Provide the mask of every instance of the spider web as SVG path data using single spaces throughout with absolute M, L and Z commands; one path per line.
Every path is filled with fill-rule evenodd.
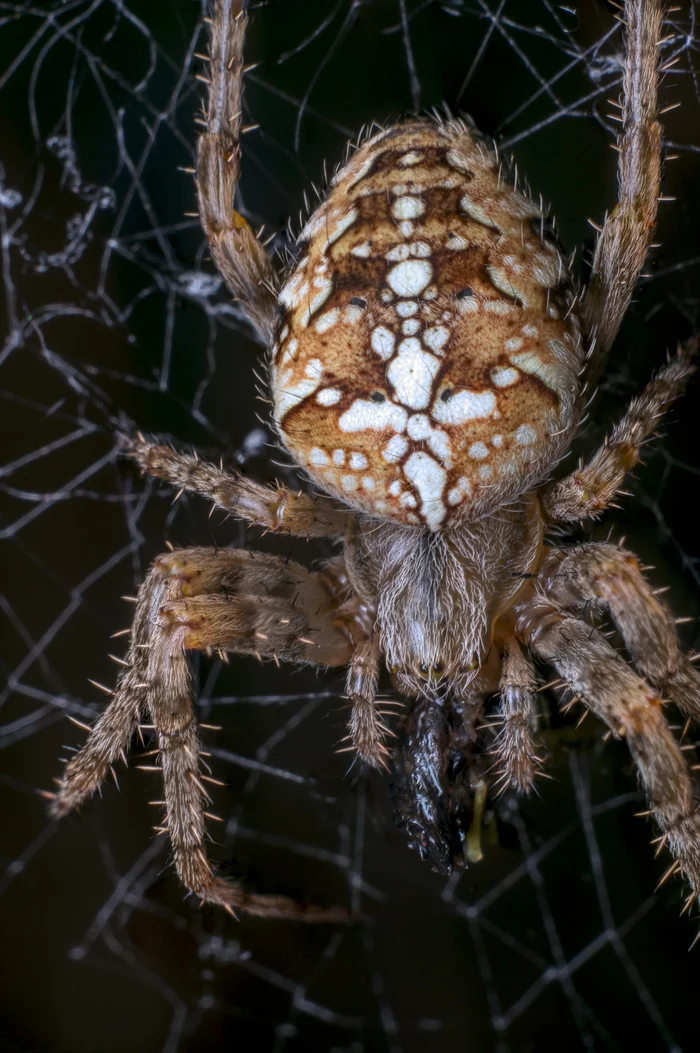
M 69 0 L 0 4 L 1 90 L 0 211 L 4 280 L 2 367 L 2 618 L 0 906 L 5 947 L 0 1046 L 11 1050 L 194 1051 L 225 1048 L 346 1053 L 616 1049 L 675 1050 L 697 1048 L 691 981 L 698 978 L 697 955 L 685 955 L 695 927 L 678 916 L 682 889 L 671 882 L 653 891 L 669 860 L 654 861 L 635 778 L 623 745 L 603 741 L 592 717 L 580 730 L 560 716 L 544 720 L 552 777 L 532 802 L 501 802 L 483 862 L 445 882 L 417 860 L 392 825 L 385 781 L 352 773 L 335 750 L 344 721 L 339 678 L 237 660 L 199 664 L 201 718 L 223 728 L 206 736 L 219 791 L 213 857 L 257 889 L 351 905 L 368 923 L 347 929 L 228 919 L 183 899 L 162 838 L 153 838 L 146 800 L 159 796 L 153 776 L 129 770 L 78 818 L 52 824 L 34 788 L 45 787 L 80 734 L 65 717 L 91 722 L 105 701 L 85 677 L 110 685 L 124 641 L 109 638 L 131 618 L 119 596 L 133 592 L 162 544 L 244 544 L 245 529 L 138 476 L 114 455 L 115 427 L 140 427 L 271 478 L 269 427 L 256 417 L 253 370 L 259 351 L 215 274 L 195 217 L 192 178 L 177 169 L 190 165 L 201 90 L 195 53 L 205 49 L 200 6 L 187 0 Z M 447 102 L 514 151 L 531 184 L 556 206 L 563 242 L 584 245 L 583 269 L 593 241 L 587 215 L 599 221 L 614 200 L 613 124 L 605 100 L 619 92 L 620 35 L 612 6 L 591 0 L 562 5 L 545 0 L 281 0 L 253 6 L 245 122 L 262 126 L 246 136 L 240 207 L 285 245 L 284 222 L 304 207 L 304 192 L 365 122 Z M 698 329 L 700 139 L 696 8 L 683 3 L 670 22 L 663 102 L 684 104 L 664 117 L 670 154 L 665 193 L 679 200 L 662 206 L 659 248 L 612 357 L 588 444 L 676 343 Z M 698 613 L 700 543 L 690 507 L 699 475 L 697 384 L 677 410 L 622 510 L 608 517 L 595 536 L 626 536 L 683 617 Z M 249 544 L 309 560 L 325 552 L 250 532 Z M 696 642 L 696 627 L 680 626 L 687 647 Z

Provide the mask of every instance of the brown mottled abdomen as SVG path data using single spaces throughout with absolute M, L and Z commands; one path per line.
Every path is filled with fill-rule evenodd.
M 540 478 L 565 448 L 572 429 L 582 351 L 567 265 L 555 243 L 545 235 L 540 208 L 501 178 L 497 157 L 461 122 L 437 123 L 425 121 L 397 126 L 365 143 L 338 173 L 325 203 L 313 214 L 299 238 L 303 254 L 279 295 L 284 312 L 271 369 L 276 424 L 288 448 L 320 486 L 357 508 L 400 522 L 440 529 L 456 516 L 474 518 L 525 490 Z

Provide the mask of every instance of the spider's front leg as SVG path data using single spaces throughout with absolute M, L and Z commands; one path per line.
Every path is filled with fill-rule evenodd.
M 247 222 L 234 208 L 234 198 L 240 174 L 241 162 L 242 106 L 244 66 L 243 50 L 247 20 L 244 0 L 217 0 L 211 25 L 211 39 L 207 75 L 201 77 L 209 86 L 209 95 L 206 113 L 206 131 L 199 137 L 196 174 L 200 219 L 208 240 L 213 259 L 233 296 L 241 302 L 241 306 L 267 346 L 271 344 L 276 318 L 276 290 L 278 278 L 268 253 Z
M 580 700 L 607 725 L 616 737 L 624 737 L 635 761 L 655 818 L 662 832 L 662 843 L 667 845 L 676 860 L 671 870 L 681 870 L 691 885 L 694 898 L 700 891 L 700 817 L 693 794 L 693 785 L 684 757 L 663 715 L 663 699 L 651 685 L 633 672 L 609 645 L 602 635 L 585 622 L 569 614 L 543 591 L 518 607 L 517 632 L 537 657 L 551 665 Z
M 664 6 L 661 0 L 625 0 L 624 19 L 626 41 L 621 112 L 622 134 L 618 140 L 619 158 L 618 172 L 619 201 L 607 217 L 597 242 L 590 280 L 583 302 L 583 312 L 589 330 L 597 341 L 588 368 L 589 380 L 595 380 L 629 305 L 653 239 L 661 182 L 662 130 L 658 118 L 659 45 L 663 38 Z
M 177 452 L 170 446 L 150 444 L 140 435 L 124 441 L 124 452 L 138 463 L 143 471 L 168 481 L 180 491 L 186 490 L 206 497 L 216 506 L 255 525 L 274 532 L 286 532 L 302 537 L 327 537 L 342 536 L 347 530 L 353 514 L 349 511 L 340 509 L 329 499 L 290 490 L 282 486 L 272 487 L 255 482 L 236 472 L 226 471 L 214 465 L 201 461 L 197 456 Z
M 165 819 L 162 828 L 169 834 L 177 872 L 185 886 L 204 900 L 231 910 L 273 917 L 298 917 L 310 921 L 346 920 L 347 912 L 302 906 L 285 897 L 253 895 L 215 875 L 205 849 L 205 826 L 208 776 L 200 770 L 200 746 L 193 700 L 191 668 L 185 652 L 190 649 L 222 649 L 327 665 L 345 665 L 353 650 L 343 633 L 331 623 L 336 603 L 324 585 L 323 578 L 278 557 L 238 550 L 184 549 L 157 558 L 139 591 L 127 664 L 119 680 L 114 699 L 80 751 L 68 764 L 51 808 L 58 817 L 77 807 L 97 789 L 111 761 L 124 750 L 137 722 L 137 714 L 147 707 L 156 733 L 164 786 Z M 106 728 L 120 730 L 108 737 Z

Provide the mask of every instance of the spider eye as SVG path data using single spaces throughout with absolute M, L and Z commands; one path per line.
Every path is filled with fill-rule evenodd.
M 462 299 L 474 296 L 474 292 L 473 288 L 469 287 L 465 287 L 456 293 L 456 299 Z
M 360 297 L 352 297 L 350 300 L 350 304 L 364 309 L 367 305 L 367 301 Z
M 441 393 L 440 398 L 442 402 L 448 402 L 454 395 L 456 391 L 452 388 L 447 388 Z
M 370 400 L 376 403 L 381 403 L 386 401 L 386 397 L 383 393 L 378 391 L 375 391 L 370 394 Z
M 425 679 L 440 678 L 444 671 L 444 665 L 442 662 L 438 661 L 431 666 L 426 663 L 422 663 L 418 664 L 417 669 L 418 674 Z

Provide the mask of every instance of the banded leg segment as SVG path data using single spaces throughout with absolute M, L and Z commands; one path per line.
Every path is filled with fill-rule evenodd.
M 163 479 L 179 489 L 199 494 L 207 498 L 216 506 L 251 523 L 274 532 L 288 532 L 301 537 L 330 537 L 343 535 L 347 529 L 352 513 L 341 509 L 328 499 L 290 490 L 284 487 L 270 487 L 202 461 L 195 455 L 179 453 L 169 446 L 150 444 L 140 435 L 127 440 L 124 445 L 124 452 L 136 462 L 143 471 Z
M 233 207 L 241 166 L 242 101 L 244 68 L 243 50 L 247 20 L 244 0 L 217 0 L 211 25 L 210 55 L 207 68 L 209 92 L 205 133 L 199 137 L 196 173 L 200 218 L 207 236 L 213 259 L 233 296 L 238 300 L 266 346 L 272 343 L 276 315 L 276 290 L 278 279 L 268 252 L 258 240 L 249 224 Z
M 532 791 L 536 777 L 541 773 L 542 761 L 537 752 L 534 737 L 537 719 L 536 700 L 537 681 L 532 661 L 512 635 L 503 643 L 500 687 L 500 712 L 503 724 L 494 742 L 493 753 L 496 757 L 497 786 L 502 783 L 501 789 L 511 788 L 520 794 Z
M 166 583 L 162 577 L 155 579 L 149 574 L 148 586 L 142 584 L 131 631 L 126 663 L 119 678 L 111 701 L 94 725 L 84 746 L 67 764 L 49 810 L 54 817 L 59 818 L 80 807 L 100 787 L 112 765 L 120 759 L 125 759 L 131 739 L 148 707 L 148 643 L 151 627 L 166 596 Z
M 184 885 L 205 901 L 215 903 L 233 912 L 240 910 L 270 917 L 299 917 L 309 921 L 347 920 L 347 912 L 302 906 L 285 897 L 253 896 L 214 874 L 205 846 L 205 814 L 208 776 L 200 769 L 200 746 L 194 706 L 192 676 L 186 649 L 228 649 L 276 656 L 276 649 L 297 661 L 345 664 L 352 654 L 352 645 L 332 621 L 335 604 L 320 575 L 313 575 L 300 566 L 273 556 L 237 550 L 189 549 L 166 554 L 155 561 L 138 593 L 129 662 L 119 680 L 113 700 L 80 753 L 69 763 L 52 810 L 61 816 L 77 806 L 98 787 L 108 766 L 101 744 L 104 726 L 128 728 L 130 733 L 119 741 L 123 750 L 138 719 L 133 715 L 147 708 L 156 733 L 164 788 L 165 817 L 162 829 L 170 837 L 176 869 Z M 263 635 L 260 626 L 271 630 Z
M 690 775 L 682 753 L 663 716 L 661 698 L 654 688 L 633 672 L 598 632 L 582 621 L 566 613 L 543 594 L 519 607 L 517 631 L 535 655 L 552 666 L 587 707 L 604 722 L 616 737 L 624 737 L 639 771 L 641 781 L 666 844 L 695 892 L 700 892 L 700 815 L 696 807 Z
M 373 634 L 355 648 L 348 671 L 346 690 L 352 708 L 349 724 L 349 738 L 352 744 L 349 748 L 356 750 L 359 757 L 370 766 L 388 770 L 388 759 L 390 752 L 386 744 L 387 737 L 393 734 L 382 720 L 383 715 L 376 698 L 381 654 L 377 635 Z
M 700 722 L 700 674 L 680 649 L 673 616 L 657 598 L 641 571 L 635 554 L 615 545 L 591 542 L 571 549 L 551 551 L 540 576 L 547 594 L 557 603 L 566 608 L 581 608 L 594 605 L 608 610 L 619 631 L 634 664 L 655 687 L 687 716 Z
M 622 133 L 618 140 L 619 158 L 618 173 L 619 201 L 606 220 L 597 242 L 590 281 L 582 304 L 588 330 L 595 336 L 596 344 L 589 366 L 589 382 L 593 382 L 599 374 L 604 358 L 613 342 L 633 295 L 653 238 L 661 183 L 662 128 L 658 120 L 659 43 L 663 36 L 664 6 L 661 0 L 626 0 L 624 7 L 626 51 L 624 63 L 622 109 Z
M 662 415 L 673 401 L 681 395 L 688 379 L 695 370 L 687 354 L 683 352 L 659 371 L 638 396 L 633 398 L 625 414 L 589 462 L 561 480 L 546 485 L 541 492 L 543 508 L 550 521 L 557 523 L 568 523 L 598 516 L 610 505 L 627 475 L 639 461 L 641 448 L 653 433 Z

